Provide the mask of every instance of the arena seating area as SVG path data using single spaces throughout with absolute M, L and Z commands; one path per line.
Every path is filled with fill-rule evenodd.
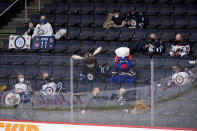
M 45 14 L 49 22 L 53 25 L 54 31 L 56 31 L 61 28 L 69 29 L 67 35 L 63 40 L 56 41 L 55 49 L 47 51 L 37 50 L 8 50 L 8 40 L 6 40 L 0 54 L 1 57 L 0 62 L 0 72 L 2 72 L 0 78 L 0 85 L 8 84 L 10 90 L 18 72 L 24 72 L 27 78 L 30 79 L 35 90 L 39 90 L 40 78 L 40 74 L 43 70 L 48 72 L 65 83 L 69 83 L 69 57 L 74 54 L 84 54 L 91 51 L 99 46 L 103 46 L 103 51 L 98 57 L 98 64 L 103 65 L 109 64 L 112 68 L 113 66 L 114 50 L 118 47 L 131 45 L 137 40 L 145 40 L 149 33 L 155 32 L 164 45 L 165 51 L 161 56 L 145 56 L 145 55 L 132 52 L 133 64 L 138 76 L 135 86 L 139 84 L 150 84 L 150 63 L 149 59 L 152 58 L 155 60 L 155 67 L 158 74 L 163 74 L 159 78 L 168 76 L 171 72 L 171 66 L 177 64 L 183 67 L 191 67 L 195 65 L 189 65 L 188 60 L 192 60 L 196 59 L 197 53 L 197 24 L 196 26 L 197 18 L 197 5 L 195 0 L 114 0 L 82 0 L 80 1 L 76 0 L 64 1 L 65 0 L 57 2 L 45 4 L 41 14 Z M 134 5 L 138 11 L 141 12 L 145 15 L 145 29 L 137 29 L 117 28 L 103 29 L 102 26 L 106 18 L 107 14 L 111 12 L 115 9 L 120 9 L 122 14 L 129 12 L 130 7 Z M 176 33 L 182 34 L 184 38 L 190 42 L 192 51 L 188 57 L 181 58 L 165 56 L 164 53 L 167 53 Z M 75 82 L 74 84 L 78 85 L 75 92 L 82 91 L 90 91 L 91 87 L 84 86 Z M 39 23 L 40 14 L 35 14 L 30 17 L 30 20 Z M 27 27 L 20 27 L 16 29 L 16 35 L 22 35 Z M 77 67 L 74 71 L 75 78 L 79 75 L 80 69 L 76 66 L 80 64 L 77 62 L 73 64 Z M 110 85 L 101 82 L 105 87 L 105 89 L 111 89 Z

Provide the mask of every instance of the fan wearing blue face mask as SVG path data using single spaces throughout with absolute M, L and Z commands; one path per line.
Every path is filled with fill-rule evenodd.
M 123 18 L 120 14 L 120 11 L 117 9 L 115 9 L 113 13 L 112 20 L 111 18 L 111 23 L 110 27 L 119 28 L 119 27 L 123 27 L 124 26 L 123 22 Z
M 52 36 L 53 32 L 53 30 L 51 24 L 47 22 L 46 17 L 47 16 L 42 15 L 40 18 L 40 22 L 36 27 L 34 31 L 34 33 L 32 37 L 37 36 Z

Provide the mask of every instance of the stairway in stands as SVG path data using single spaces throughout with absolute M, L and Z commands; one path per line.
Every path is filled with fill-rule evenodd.
M 12 14 L 9 19 L 8 23 L 0 28 L 0 48 L 4 47 L 3 46 L 3 42 L 8 39 L 9 39 L 9 36 L 16 33 L 16 28 L 19 27 L 24 26 L 26 24 L 25 17 L 25 9 L 22 9 L 21 12 L 20 12 L 16 14 Z M 28 17 L 28 22 L 30 17 L 33 14 L 38 14 L 40 13 L 38 9 L 39 8 L 38 5 L 38 0 L 35 0 L 31 2 L 30 3 L 27 8 L 29 10 L 27 11 Z M 47 3 L 49 3 L 53 1 L 51 0 L 41 0 L 41 11 L 42 9 L 44 4 Z

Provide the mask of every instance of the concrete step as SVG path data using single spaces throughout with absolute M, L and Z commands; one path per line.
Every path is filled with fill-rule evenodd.
M 11 25 L 20 26 L 25 24 L 25 22 L 24 22 L 8 22 L 8 25 L 6 26 L 13 26 Z
M 14 17 L 21 18 L 25 18 L 25 14 L 18 14 Z M 27 14 L 27 17 L 30 17 L 31 15 L 32 14 Z
M 0 33 L 10 34 L 14 33 L 12 34 L 16 33 L 16 30 L 15 29 L 2 29 L 1 28 Z
M 0 40 L 3 38 L 7 38 L 8 39 L 11 34 L 0 34 Z
M 12 18 L 11 17 L 10 22 L 26 22 L 25 18 Z M 29 21 L 30 18 L 29 17 L 27 21 Z
M 36 10 L 27 10 L 27 14 L 30 15 L 39 13 L 38 9 L 34 9 Z M 21 10 L 21 14 L 25 14 L 25 10 Z

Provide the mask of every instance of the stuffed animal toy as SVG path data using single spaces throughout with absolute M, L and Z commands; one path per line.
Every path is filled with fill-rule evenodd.
M 98 79 L 101 80 L 105 80 L 106 78 L 107 72 L 106 74 L 106 69 L 104 67 L 97 64 L 97 60 L 95 56 L 99 53 L 101 52 L 102 48 L 103 47 L 101 47 L 97 48 L 93 53 L 88 53 L 84 56 L 83 57 L 78 55 L 73 55 L 72 58 L 76 60 L 82 60 L 83 62 L 83 68 L 81 73 L 80 74 L 80 80 L 84 80 L 84 79 L 89 81 L 93 81 Z
M 115 50 L 116 55 L 115 58 L 115 72 L 112 72 L 112 75 L 110 79 L 110 82 L 117 83 L 134 83 L 134 82 L 136 78 L 135 74 L 132 69 L 131 67 L 132 65 L 131 57 L 130 53 L 130 49 L 126 47 L 119 47 L 119 48 Z

